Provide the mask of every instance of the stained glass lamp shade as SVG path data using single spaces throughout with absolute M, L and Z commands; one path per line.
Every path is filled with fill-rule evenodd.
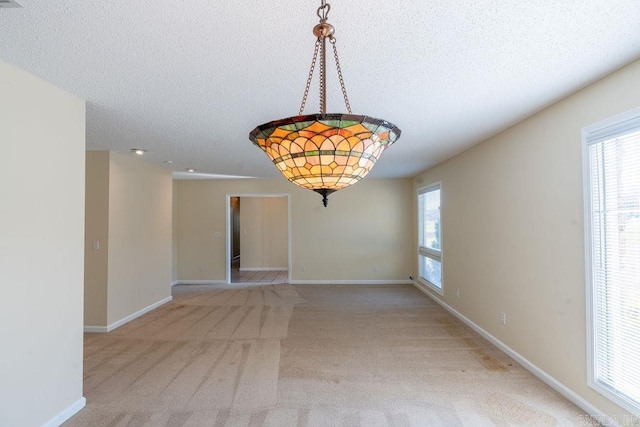
M 383 150 L 395 142 L 401 133 L 396 126 L 383 120 L 364 116 L 345 114 L 317 114 L 297 116 L 275 121 L 259 126 L 250 133 L 250 140 L 264 151 L 284 176 L 291 182 L 297 185 L 317 192 L 323 195 L 323 200 L 331 193 L 354 184 L 367 175 L 376 162 Z
M 266 123 L 255 128 L 250 134 L 249 139 L 266 153 L 283 175 L 292 183 L 319 193 L 323 196 L 323 204 L 327 207 L 328 195 L 336 191 L 354 184 L 366 176 L 375 164 L 382 152 L 399 138 L 401 131 L 397 126 L 384 120 L 366 116 L 352 114 L 344 83 L 337 53 L 333 27 L 326 22 L 330 6 L 323 0 L 317 13 L 320 18 L 320 23 L 314 27 L 314 34 L 317 38 L 313 59 L 299 115 Z M 326 39 L 332 44 L 338 75 L 348 114 L 326 114 Z M 303 115 L 304 108 L 318 55 L 320 56 L 320 114 Z

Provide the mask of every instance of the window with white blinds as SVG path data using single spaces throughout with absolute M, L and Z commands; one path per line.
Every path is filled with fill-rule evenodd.
M 589 349 L 589 385 L 636 415 L 640 415 L 640 108 L 583 129 L 585 188 L 585 232 L 589 329 L 588 333 Z
M 441 183 L 437 183 L 418 190 L 418 262 L 420 279 L 435 288 L 437 292 L 442 293 L 442 267 L 441 204 Z

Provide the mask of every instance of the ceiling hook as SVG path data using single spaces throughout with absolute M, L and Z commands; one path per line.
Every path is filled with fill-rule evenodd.
M 320 19 L 320 22 L 326 22 L 328 18 L 328 16 L 330 9 L 330 4 L 326 3 L 326 0 L 322 0 L 322 4 L 317 10 L 317 15 Z

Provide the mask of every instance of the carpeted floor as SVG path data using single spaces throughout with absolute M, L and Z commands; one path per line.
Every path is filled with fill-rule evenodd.
M 84 394 L 87 399 L 87 406 L 64 426 L 393 426 L 435 426 L 578 425 L 581 411 L 411 286 L 310 285 L 294 286 L 287 284 L 236 284 L 229 286 L 182 285 L 174 287 L 174 301 L 108 334 L 85 334 Z
M 239 257 L 231 261 L 230 269 L 231 283 L 236 284 L 246 283 L 257 284 L 257 283 L 264 284 L 280 284 L 288 282 L 288 271 L 275 271 L 271 270 L 249 271 L 240 271 L 240 259 Z

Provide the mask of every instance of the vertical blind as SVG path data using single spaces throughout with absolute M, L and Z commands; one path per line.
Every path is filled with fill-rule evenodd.
M 418 192 L 418 211 L 419 225 L 418 230 L 419 234 L 418 239 L 419 271 L 420 277 L 439 289 L 442 289 L 442 281 L 441 216 L 441 184 L 435 184 L 420 189 Z
M 586 137 L 588 164 L 588 193 L 590 205 L 590 233 L 591 247 L 586 254 L 590 257 L 591 333 L 592 346 L 591 350 L 593 383 L 626 403 L 635 413 L 640 412 L 640 119 L 636 123 L 627 121 L 624 126 L 610 127 Z

